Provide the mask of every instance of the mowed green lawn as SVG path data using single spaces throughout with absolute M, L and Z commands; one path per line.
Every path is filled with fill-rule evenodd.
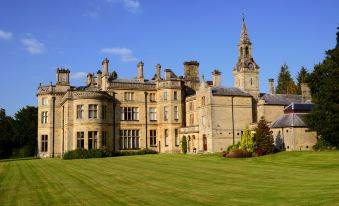
M 285 152 L 263 157 L 244 159 L 229 159 L 214 155 L 153 155 L 118 157 L 97 159 L 77 160 L 42 159 L 7 161 L 0 161 L 0 205 L 139 205 L 339 205 L 339 152 Z

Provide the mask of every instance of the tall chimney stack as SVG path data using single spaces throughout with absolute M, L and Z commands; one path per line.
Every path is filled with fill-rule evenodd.
M 302 103 L 304 103 L 310 101 L 310 102 L 312 101 L 310 89 L 307 84 L 308 83 L 301 83 L 301 87 L 302 99 Z
M 270 94 L 274 94 L 275 93 L 274 90 L 274 80 L 275 79 L 271 78 L 267 81 L 269 81 L 269 90 Z
M 156 66 L 156 80 L 161 80 L 161 66 L 162 65 L 158 64 Z
M 137 66 L 138 68 L 138 74 L 137 79 L 143 81 L 144 80 L 143 69 L 144 63 L 141 61 L 140 61 Z
M 219 70 L 215 69 L 212 73 L 213 86 L 216 87 L 220 87 L 221 85 L 221 79 L 220 81 L 221 76 L 221 72 Z
M 108 76 L 109 75 L 108 72 L 108 65 L 109 61 L 106 57 L 102 62 L 102 66 L 103 76 Z
M 102 81 L 102 73 L 99 69 L 97 72 L 97 84 L 99 89 L 101 89 Z

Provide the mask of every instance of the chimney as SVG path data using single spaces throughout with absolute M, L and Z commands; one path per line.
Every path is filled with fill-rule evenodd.
M 165 69 L 165 80 L 170 80 L 171 78 L 171 74 L 173 72 L 169 69 Z
M 102 73 L 99 69 L 97 72 L 97 79 L 98 83 L 97 81 L 98 87 L 100 89 L 101 89 L 102 81 Z
M 109 75 L 108 70 L 108 65 L 109 61 L 106 57 L 102 62 L 102 66 L 103 76 L 108 76 Z
M 221 79 L 220 81 L 221 76 L 221 72 L 219 70 L 215 69 L 212 73 L 213 86 L 216 87 L 220 87 L 221 85 Z
M 91 85 L 92 83 L 92 75 L 93 74 L 89 73 L 87 75 L 87 81 L 86 82 L 87 86 Z
M 309 102 L 313 101 L 312 100 L 311 96 L 310 89 L 307 84 L 308 83 L 301 83 L 302 103 Z
M 274 90 L 274 80 L 275 79 L 271 78 L 267 81 L 269 81 L 269 90 L 270 94 L 274 94 L 275 93 Z
M 144 80 L 143 69 L 144 63 L 141 61 L 140 61 L 137 66 L 138 68 L 138 74 L 137 79 L 143 81 Z
M 158 64 L 156 66 L 156 80 L 161 80 L 161 66 L 162 65 Z

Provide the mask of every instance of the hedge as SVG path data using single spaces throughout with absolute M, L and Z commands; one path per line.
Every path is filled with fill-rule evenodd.
M 98 158 L 110 157 L 123 156 L 139 155 L 152 154 L 157 154 L 157 152 L 153 150 L 149 149 L 144 149 L 136 151 L 124 150 L 119 151 L 115 151 L 107 149 L 91 149 L 89 150 L 81 148 L 79 149 L 78 149 L 66 152 L 63 157 L 64 160 L 79 159 Z

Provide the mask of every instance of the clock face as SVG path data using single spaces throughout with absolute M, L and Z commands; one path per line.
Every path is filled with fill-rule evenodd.
M 254 69 L 254 67 L 252 63 L 251 62 L 248 66 L 249 69 L 252 70 Z

